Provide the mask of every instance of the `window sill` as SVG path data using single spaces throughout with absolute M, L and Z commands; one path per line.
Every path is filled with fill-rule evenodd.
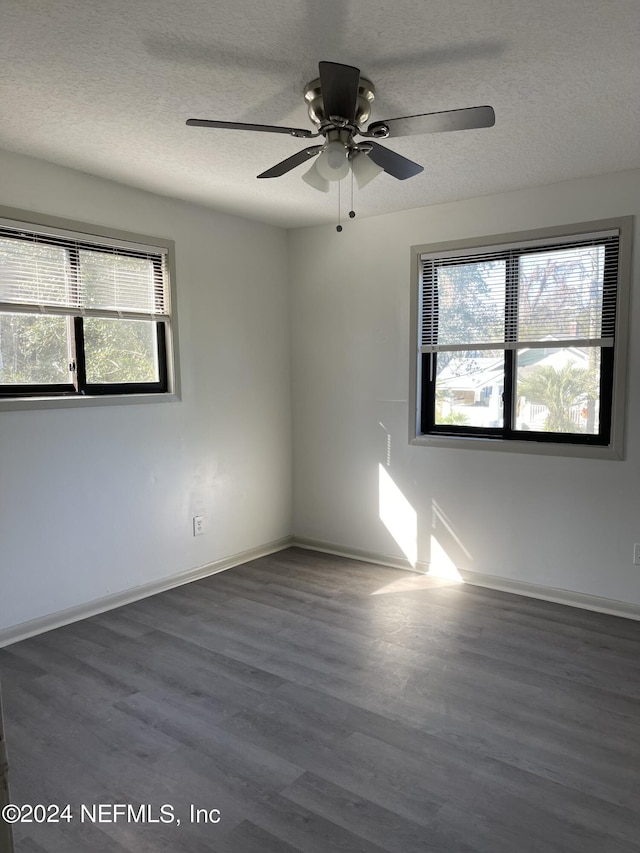
M 582 458 L 621 461 L 624 457 L 620 449 L 613 446 L 598 446 L 576 445 L 563 443 L 559 444 L 531 441 L 520 441 L 460 436 L 453 437 L 447 436 L 420 435 L 410 437 L 409 444 L 414 446 L 464 449 L 505 452 L 571 458 Z
M 167 393 L 126 394 L 110 395 L 83 395 L 63 397 L 42 397 L 4 398 L 0 399 L 0 411 L 12 411 L 42 409 L 57 409 L 121 405 L 134 405 L 152 403 L 160 403 L 179 402 L 180 398 L 176 393 Z

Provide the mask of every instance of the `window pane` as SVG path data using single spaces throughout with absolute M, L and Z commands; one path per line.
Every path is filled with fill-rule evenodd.
M 516 429 L 531 430 L 546 432 L 583 434 L 597 434 L 599 430 L 600 396 L 600 348 L 566 348 L 562 349 L 530 349 L 519 352 L 517 360 L 517 384 Z
M 603 299 L 604 263 L 605 251 L 603 246 L 587 246 L 525 254 L 519 262 L 519 304 L 518 319 L 520 340 L 542 340 L 554 337 L 558 339 L 579 338 L 597 338 L 601 336 Z
M 434 342 L 442 345 L 453 344 L 495 343 L 504 342 L 505 306 L 505 260 L 493 260 L 470 263 L 453 264 L 436 267 L 437 283 L 437 333 Z
M 70 383 L 69 360 L 68 318 L 14 313 L 0 313 L 0 384 L 25 385 L 56 384 Z
M 84 325 L 85 351 L 87 382 L 91 384 L 126 383 L 143 383 L 159 381 L 156 323 L 149 321 L 91 318 L 85 318 Z
M 153 263 L 149 259 L 132 257 L 113 253 L 81 250 L 79 254 L 83 305 L 87 307 L 113 310 L 155 312 L 155 283 Z
M 436 425 L 450 424 L 480 427 L 503 427 L 502 395 L 504 390 L 504 352 L 499 350 L 482 352 L 475 354 L 467 352 L 439 353 L 437 357 L 436 398 Z

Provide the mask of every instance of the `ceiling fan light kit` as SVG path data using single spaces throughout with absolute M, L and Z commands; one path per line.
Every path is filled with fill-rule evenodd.
M 376 164 L 364 151 L 354 152 L 351 158 L 351 167 L 358 189 L 362 190 L 368 183 L 380 174 L 383 170 L 382 166 Z
M 318 77 L 306 85 L 304 93 L 309 116 L 316 128 L 315 132 L 306 129 L 190 118 L 185 124 L 193 126 L 287 134 L 303 140 L 323 136 L 324 144 L 311 146 L 298 152 L 260 174 L 258 178 L 280 177 L 312 158 L 317 158 L 309 170 L 301 178 L 312 188 L 326 193 L 334 182 L 338 184 L 351 172 L 360 190 L 382 171 L 401 181 L 423 172 L 423 167 L 373 140 L 410 135 L 491 127 L 496 123 L 493 107 L 483 106 L 414 115 L 374 122 L 363 128 L 370 118 L 376 90 L 370 80 L 360 76 L 359 68 L 332 62 L 320 61 Z M 364 137 L 365 142 L 356 142 L 358 136 Z
M 308 171 L 302 175 L 302 180 L 306 182 L 311 187 L 321 192 L 328 193 L 330 188 L 330 182 L 323 178 L 320 174 L 317 168 L 317 162 L 314 162 Z
M 347 176 L 349 172 L 349 165 L 348 154 L 349 152 L 348 141 L 339 137 L 340 134 L 345 134 L 345 131 L 332 131 L 337 135 L 333 138 L 327 138 L 324 146 L 317 159 L 316 164 L 317 170 L 322 177 L 328 181 L 337 181 L 341 180 Z

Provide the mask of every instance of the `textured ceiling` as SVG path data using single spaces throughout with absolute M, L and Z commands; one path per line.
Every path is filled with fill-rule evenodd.
M 385 144 L 426 167 L 421 175 L 400 183 L 384 173 L 355 196 L 355 209 L 361 217 L 640 166 L 640 0 L 277 0 L 0 0 L 0 147 L 143 188 L 287 227 L 336 221 L 337 196 L 320 194 L 300 180 L 304 166 L 279 179 L 257 180 L 255 175 L 305 146 L 305 142 L 287 136 L 185 127 L 189 117 L 310 127 L 301 91 L 316 76 L 319 59 L 356 65 L 378 89 L 372 120 L 490 103 L 497 113 L 494 128 L 393 139 Z M 349 206 L 347 180 L 342 202 Z

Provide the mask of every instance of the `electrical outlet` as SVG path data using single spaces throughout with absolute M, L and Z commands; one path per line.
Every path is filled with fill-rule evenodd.
M 193 535 L 196 536 L 203 535 L 205 531 L 204 528 L 204 516 L 194 516 L 193 519 Z
M 634 546 L 633 557 L 633 561 L 634 565 L 639 565 L 640 567 L 640 543 L 635 543 Z

